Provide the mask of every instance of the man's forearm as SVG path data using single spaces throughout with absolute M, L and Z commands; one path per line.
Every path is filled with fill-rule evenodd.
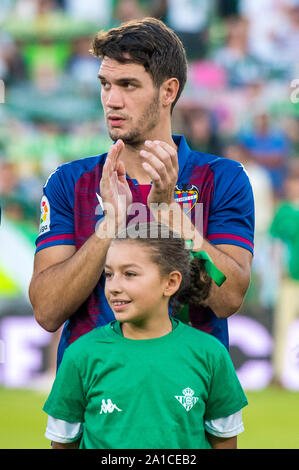
M 236 312 L 242 305 L 250 281 L 249 268 L 245 269 L 233 258 L 227 253 L 223 251 L 227 249 L 229 246 L 224 245 L 220 248 L 213 245 L 204 239 L 199 250 L 205 250 L 210 256 L 219 270 L 226 276 L 225 282 L 219 287 L 214 283 L 212 283 L 209 297 L 205 300 L 205 305 L 209 306 L 218 318 L 225 318 Z
M 94 233 L 78 251 L 77 251 L 69 258 L 48 268 L 34 276 L 32 280 L 29 293 L 35 316 L 38 322 L 48 331 L 55 331 L 81 306 L 91 293 L 95 287 L 102 273 L 106 254 L 112 239 L 106 238 L 100 238 Z

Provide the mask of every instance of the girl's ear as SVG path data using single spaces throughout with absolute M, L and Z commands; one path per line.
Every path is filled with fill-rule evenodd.
M 172 271 L 168 276 L 167 282 L 166 282 L 164 290 L 164 296 L 169 297 L 170 297 L 176 293 L 180 286 L 182 280 L 182 276 L 180 272 L 178 271 Z

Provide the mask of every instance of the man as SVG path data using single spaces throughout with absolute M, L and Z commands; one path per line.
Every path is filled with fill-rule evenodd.
M 187 65 L 185 51 L 177 36 L 159 20 L 148 18 L 138 22 L 130 22 L 105 33 L 98 33 L 93 42 L 93 53 L 102 59 L 98 77 L 102 85 L 101 97 L 109 134 L 114 143 L 109 153 L 68 163 L 59 167 L 49 178 L 45 186 L 41 206 L 42 212 L 40 234 L 38 238 L 30 295 L 36 319 L 47 331 L 55 331 L 65 322 L 58 353 L 58 364 L 65 348 L 80 336 L 93 328 L 112 321 L 114 316 L 104 296 L 104 278 L 102 274 L 105 257 L 111 238 L 106 235 L 111 215 L 99 210 L 99 201 L 104 208 L 109 202 L 119 220 L 126 215 L 131 203 L 141 203 L 147 214 L 151 204 L 174 205 L 195 225 L 195 211 L 202 203 L 203 211 L 203 241 L 199 243 L 198 230 L 185 232 L 184 237 L 194 239 L 196 249 L 206 250 L 227 279 L 221 287 L 213 285 L 206 307 L 188 306 L 191 325 L 215 335 L 228 347 L 227 317 L 239 309 L 249 284 L 253 244 L 254 211 L 251 187 L 243 167 L 236 162 L 190 150 L 183 136 L 171 136 L 171 112 L 182 91 L 186 81 Z M 180 204 L 186 196 L 189 205 L 189 214 L 184 214 Z M 125 203 L 119 208 L 119 195 Z

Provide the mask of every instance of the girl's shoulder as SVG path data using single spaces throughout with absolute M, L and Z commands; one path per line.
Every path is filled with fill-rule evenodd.
M 78 354 L 82 354 L 93 350 L 92 346 L 96 343 L 99 345 L 103 344 L 112 344 L 116 341 L 114 339 L 115 335 L 111 334 L 111 323 L 110 323 L 103 326 L 99 326 L 84 334 L 80 337 L 70 344 L 66 350 L 69 356 L 77 356 Z
M 222 344 L 220 340 L 211 334 L 204 331 L 198 329 L 188 324 L 186 324 L 178 320 L 181 329 L 184 330 L 184 335 L 182 337 L 186 343 L 192 347 L 193 345 L 198 349 L 200 344 L 200 349 L 205 351 L 210 352 L 216 355 L 222 355 L 227 353 L 226 347 Z

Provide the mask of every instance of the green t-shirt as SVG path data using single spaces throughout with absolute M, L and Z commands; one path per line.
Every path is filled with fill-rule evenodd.
M 229 416 L 247 405 L 247 399 L 236 375 L 233 364 L 226 349 L 215 337 L 172 319 L 174 329 L 168 334 L 158 338 L 143 340 L 132 340 L 123 336 L 118 322 L 112 322 L 105 326 L 99 327 L 84 335 L 69 346 L 65 353 L 50 394 L 43 408 L 52 417 L 70 422 L 83 422 L 83 432 L 79 448 L 114 449 L 196 449 L 211 448 L 205 433 L 204 421 Z
M 289 274 L 292 279 L 299 280 L 299 206 L 287 201 L 283 201 L 280 205 L 277 210 L 270 229 L 270 233 L 274 238 L 278 238 L 286 244 L 288 250 L 288 254 L 286 262 L 288 268 Z

